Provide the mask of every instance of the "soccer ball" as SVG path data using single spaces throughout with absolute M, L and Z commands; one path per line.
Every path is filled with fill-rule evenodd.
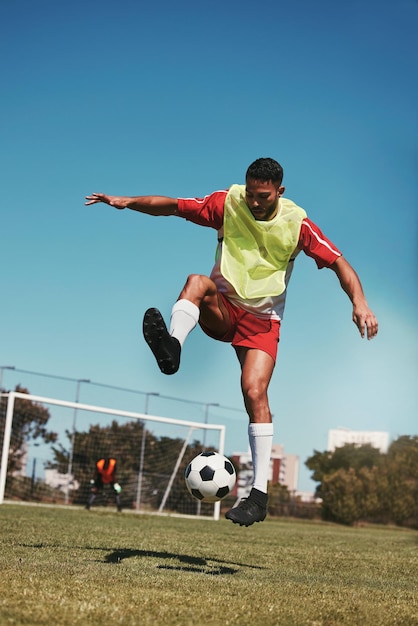
M 224 456 L 216 452 L 211 451 L 209 452 L 203 452 L 194 458 L 188 465 L 185 472 L 185 480 L 187 488 L 191 495 L 201 501 L 210 502 L 216 502 L 226 497 L 235 485 L 236 475 L 234 467 L 230 460 Z

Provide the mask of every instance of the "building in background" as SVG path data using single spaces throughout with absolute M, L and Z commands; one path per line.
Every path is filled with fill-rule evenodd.
M 273 444 L 270 462 L 270 473 L 269 480 L 271 484 L 279 483 L 287 487 L 292 494 L 297 492 L 299 465 L 299 456 L 292 454 L 285 454 L 283 444 Z M 236 465 L 239 469 L 236 486 L 233 493 L 239 498 L 248 497 L 251 489 L 253 478 L 253 470 L 250 449 L 246 452 L 239 452 L 233 453 L 232 457 Z
M 79 482 L 75 480 L 73 475 L 63 474 L 54 469 L 45 469 L 45 483 L 52 488 L 61 490 L 61 491 L 65 492 L 68 490 L 78 490 L 80 486 Z
M 347 428 L 339 427 L 340 428 L 328 430 L 328 451 L 332 451 L 347 444 L 355 444 L 359 446 L 368 444 L 377 449 L 382 453 L 386 453 L 389 446 L 389 433 L 380 431 L 363 431 L 351 430 Z

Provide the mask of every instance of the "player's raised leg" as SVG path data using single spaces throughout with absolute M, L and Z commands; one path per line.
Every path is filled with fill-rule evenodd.
M 179 369 L 181 353 L 181 349 L 188 335 L 194 328 L 201 317 L 205 320 L 205 325 L 221 337 L 228 328 L 228 321 L 224 312 L 220 310 L 216 286 L 210 278 L 200 275 L 190 275 L 171 311 L 169 331 L 159 310 L 155 308 L 151 308 L 146 311 L 143 322 L 143 334 L 156 359 L 161 371 L 166 374 L 174 374 Z
M 146 341 L 153 353 L 160 369 L 165 374 L 174 374 L 179 369 L 180 361 L 181 347 L 179 341 L 175 338 L 170 336 L 163 318 L 159 310 L 155 308 L 150 308 L 145 313 L 143 321 L 143 333 Z

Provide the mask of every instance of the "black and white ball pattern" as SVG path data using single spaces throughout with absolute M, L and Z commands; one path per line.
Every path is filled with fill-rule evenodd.
M 210 451 L 211 452 L 203 452 L 195 457 L 188 465 L 185 472 L 185 479 L 187 488 L 191 495 L 201 501 L 210 502 L 215 502 L 221 500 L 228 495 L 235 485 L 236 475 L 234 467 L 230 460 L 219 453 Z

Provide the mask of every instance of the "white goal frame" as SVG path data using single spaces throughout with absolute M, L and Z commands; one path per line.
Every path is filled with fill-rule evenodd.
M 78 410 L 84 410 L 96 413 L 140 420 L 144 422 L 157 422 L 188 427 L 188 432 L 174 468 L 158 513 L 162 513 L 166 500 L 187 446 L 194 430 L 219 430 L 219 453 L 224 454 L 226 427 L 223 425 L 181 420 L 173 418 L 133 412 L 63 400 L 11 391 L 7 393 L 1 393 L 0 397 L 7 397 L 7 404 L 0 470 L 0 505 L 3 504 L 6 483 L 8 460 L 15 402 L 16 399 L 20 399 Z M 220 502 L 215 502 L 214 507 L 214 519 L 218 520 L 220 516 Z

